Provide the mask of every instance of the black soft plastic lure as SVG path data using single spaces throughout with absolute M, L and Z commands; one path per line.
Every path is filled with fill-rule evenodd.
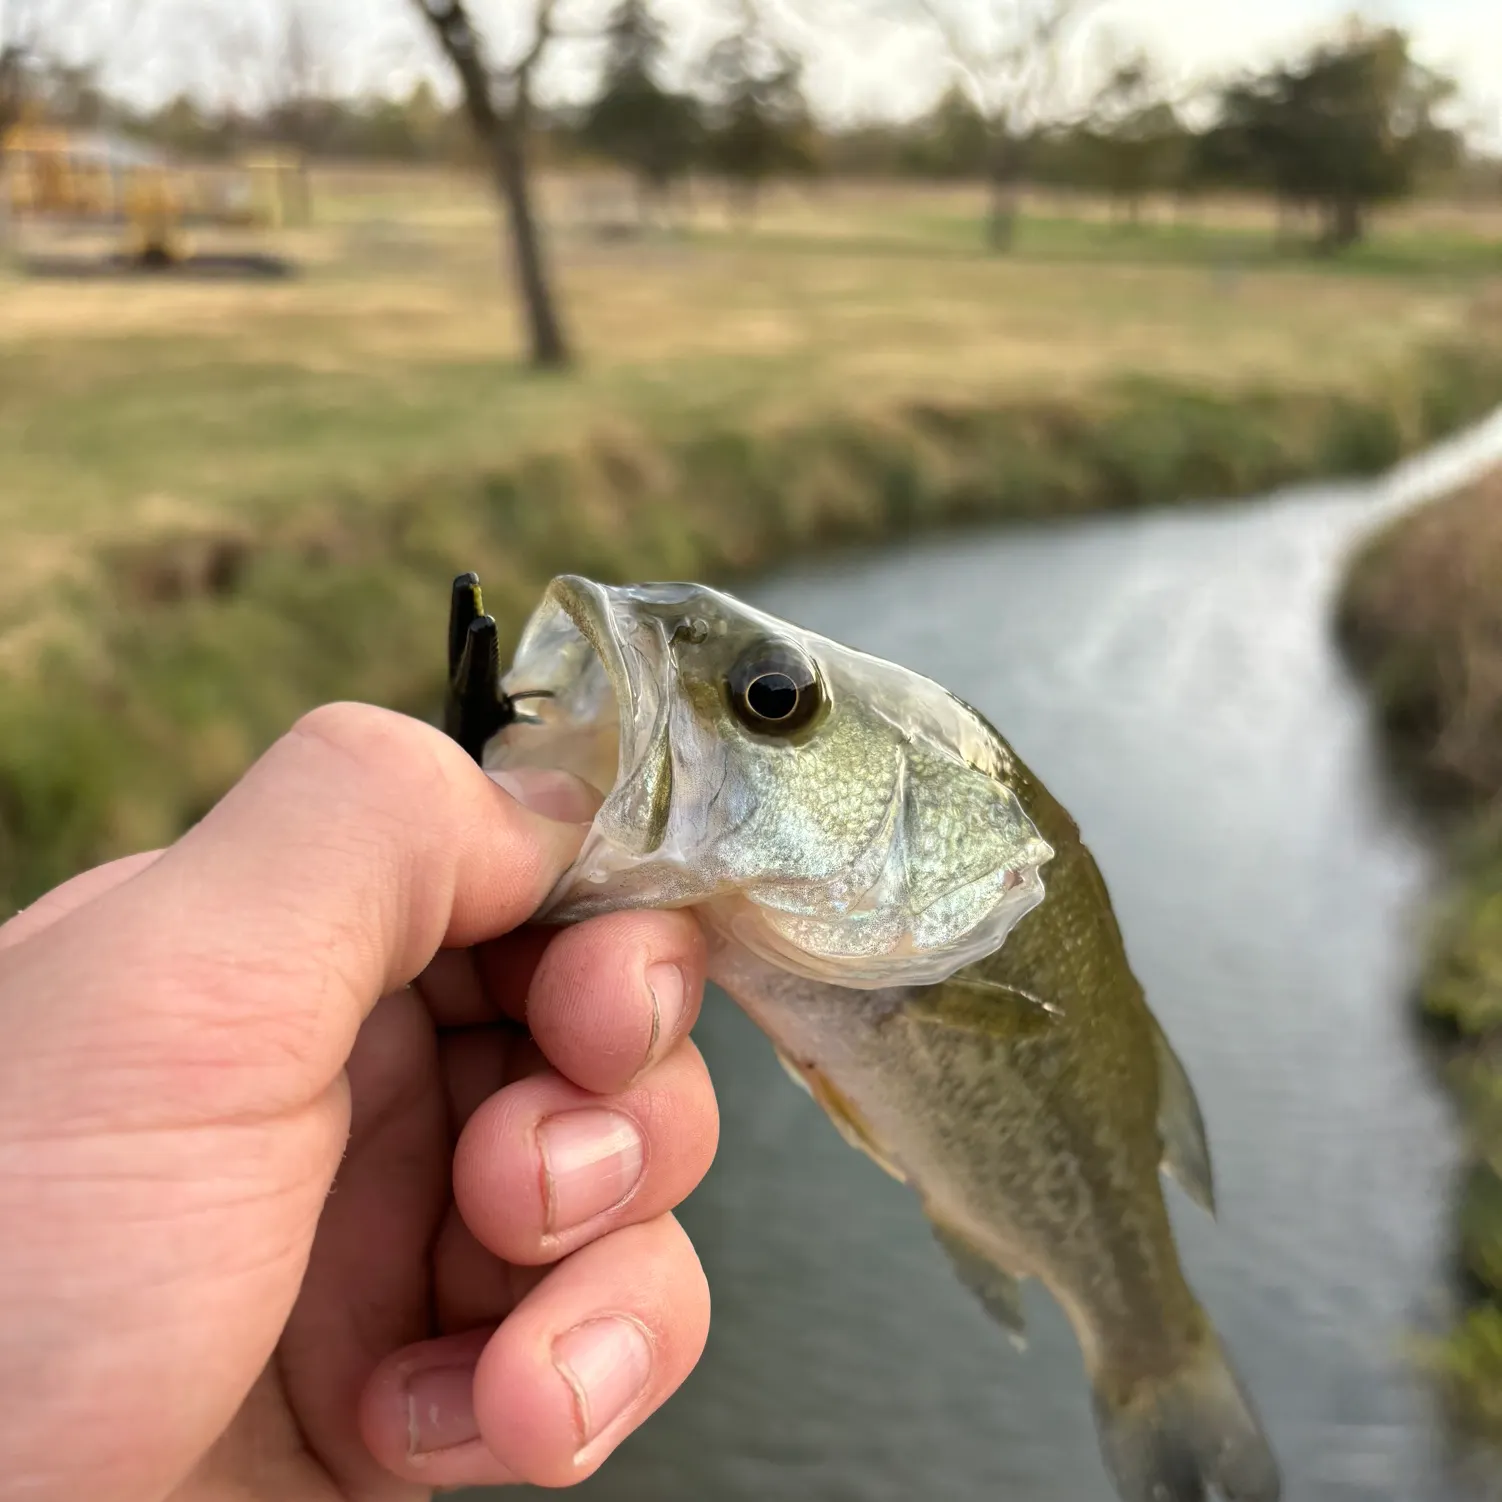
M 479 764 L 486 744 L 505 727 L 516 722 L 529 722 L 529 717 L 516 706 L 524 699 L 552 697 L 546 690 L 509 695 L 502 689 L 497 622 L 485 612 L 479 576 L 471 571 L 456 577 L 452 586 L 448 641 L 448 688 L 445 701 L 444 730 Z

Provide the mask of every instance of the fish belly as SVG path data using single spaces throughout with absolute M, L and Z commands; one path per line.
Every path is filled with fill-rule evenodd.
M 853 991 L 790 976 L 739 950 L 725 949 L 714 957 L 714 978 L 766 1032 L 791 1072 L 805 1083 L 845 1136 L 914 1189 L 948 1249 L 955 1238 L 1012 1279 L 1038 1277 L 1064 1306 L 1089 1361 L 1107 1344 L 1160 1345 L 1193 1306 L 1173 1255 L 1155 1170 L 1147 1187 L 1129 1183 L 1135 1176 L 1112 1162 L 1109 1127 L 1059 1112 L 1047 1083 L 1047 1060 L 1018 1058 L 1019 1046 L 993 1037 L 927 1029 L 912 1017 L 913 990 Z M 1131 1193 L 1112 1194 L 1118 1187 L 1157 1202 L 1133 1206 Z M 1152 1364 L 1170 1359 L 1159 1350 Z

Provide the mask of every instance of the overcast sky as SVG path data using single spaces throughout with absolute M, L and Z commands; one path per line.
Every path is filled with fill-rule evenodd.
M 1222 75 L 1295 51 L 1357 8 L 1368 20 L 1401 25 L 1412 34 L 1419 57 L 1459 78 L 1465 91 L 1465 125 L 1490 144 L 1502 144 L 1502 0 L 1338 0 L 1097 0 L 1074 48 L 1074 72 L 1082 89 L 1110 50 L 1145 46 L 1179 84 Z M 170 94 L 191 80 L 211 94 L 233 73 L 254 77 L 257 51 L 271 55 L 290 3 L 303 8 L 330 87 L 351 92 L 442 74 L 407 0 L 53 0 L 57 15 L 69 18 L 76 42 L 136 8 L 133 36 L 112 79 L 140 98 Z M 923 108 L 951 77 L 943 50 L 926 28 L 902 22 L 915 0 L 764 0 L 782 33 L 809 59 L 808 86 L 820 113 L 836 119 L 908 114 Z M 656 9 L 674 31 L 681 68 L 725 27 L 731 0 L 656 0 Z M 498 54 L 520 43 L 534 0 L 472 0 Z M 553 97 L 577 97 L 590 86 L 593 49 L 585 43 L 558 48 L 543 79 Z M 971 25 L 1030 0 L 940 0 Z M 610 0 L 563 0 L 561 14 L 587 30 Z M 48 0 L 0 0 L 0 17 L 6 5 L 45 4 Z

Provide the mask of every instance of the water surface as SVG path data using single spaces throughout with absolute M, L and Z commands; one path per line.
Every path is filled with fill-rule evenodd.
M 748 593 L 769 610 L 935 676 L 992 718 L 1076 816 L 1112 887 L 1135 969 L 1196 1082 L 1208 1119 L 1223 1211 L 1217 1228 L 1178 1198 L 1172 1204 L 1187 1269 L 1236 1356 L 1284 1463 L 1289 1502 L 1451 1502 L 1485 1494 L 1449 1454 L 1405 1344 L 1446 1317 L 1449 1229 L 1459 1150 L 1450 1111 L 1411 1029 L 1408 999 L 1436 861 L 1384 781 L 1363 702 L 1330 644 L 1329 611 L 1343 556 L 1375 517 L 1502 446 L 1502 423 L 1382 487 L 1310 490 L 1240 507 L 1168 512 L 953 540 L 786 574 Z M 589 1502 L 761 1502 L 772 1495 L 832 1502 L 1109 1502 L 1073 1336 L 1042 1290 L 1029 1287 L 1030 1350 L 1019 1356 L 951 1278 L 909 1193 L 843 1144 L 810 1101 L 787 1082 L 761 1035 L 722 995 L 711 996 L 697 1034 L 719 1091 L 725 1122 L 718 1163 L 681 1214 L 704 1258 L 715 1300 L 710 1348 L 688 1386 L 578 1494 Z

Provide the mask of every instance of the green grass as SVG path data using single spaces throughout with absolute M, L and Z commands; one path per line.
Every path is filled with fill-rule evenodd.
M 1502 215 L 1489 206 L 1455 207 L 1420 205 L 1378 211 L 1366 240 L 1339 255 L 1322 255 L 1312 245 L 1309 225 L 1297 225 L 1286 240 L 1279 235 L 1277 217 L 1269 203 L 1208 198 L 1183 204 L 1146 200 L 1139 223 L 1129 223 L 1122 208 L 1072 194 L 1034 194 L 1025 197 L 1011 260 L 1065 265 L 1174 267 L 1202 271 L 1271 271 L 1332 277 L 1473 278 L 1502 273 Z M 783 253 L 915 257 L 943 255 L 959 260 L 991 260 L 984 238 L 984 193 L 975 186 L 929 186 L 899 194 L 877 188 L 851 188 L 842 192 L 837 216 L 786 195 L 775 202 L 758 235 L 762 243 Z M 702 213 L 692 223 L 700 243 L 726 243 L 736 232 Z
M 1243 271 L 1256 270 L 1332 276 L 1469 277 L 1502 274 L 1502 236 L 1485 220 L 1472 231 L 1388 228 L 1339 256 L 1314 255 L 1303 241 L 1280 244 L 1264 225 L 1236 225 L 1189 217 L 1136 225 L 1032 214 L 1021 220 L 1014 252 L 1018 258 L 1064 263 L 1168 266 Z M 864 242 L 915 253 L 924 242 L 936 242 L 957 255 L 985 255 L 975 217 L 951 213 L 914 217 L 883 239 Z
M 1484 1301 L 1470 1309 L 1450 1337 L 1427 1352 L 1430 1366 L 1440 1378 L 1457 1413 L 1476 1431 L 1502 1434 L 1502 1308 Z
M 0 511 L 8 564 L 0 574 L 0 908 L 22 901 L 89 861 L 173 837 L 304 707 L 345 695 L 426 712 L 436 700 L 448 577 L 476 566 L 510 630 L 554 571 L 728 577 L 847 540 L 895 537 L 922 528 L 1246 493 L 1306 474 L 1373 471 L 1502 399 L 1502 360 L 1468 350 L 1495 294 L 1476 266 L 1448 274 L 1339 275 L 1326 266 L 1255 266 L 1227 285 L 1206 248 L 1214 234 L 1268 235 L 1247 206 L 1215 208 L 1198 243 L 1165 226 L 1128 237 L 1107 223 L 1036 206 L 1019 256 L 997 260 L 960 246 L 978 222 L 978 192 L 843 187 L 771 194 L 755 234 L 729 234 L 715 203 L 701 200 L 683 237 L 603 243 L 578 224 L 584 187 L 569 178 L 546 183 L 565 307 L 585 358 L 570 377 L 532 377 L 512 361 L 519 330 L 499 275 L 493 207 L 478 186 L 440 175 L 342 174 L 319 180 L 316 227 L 287 238 L 306 274 L 287 284 L 50 283 L 0 278 Z M 1422 226 L 1439 246 L 1454 227 Z
M 13 666 L 0 709 L 0 861 L 4 900 L 17 904 L 90 861 L 173 838 L 299 712 L 330 697 L 355 697 L 423 713 L 434 710 L 441 684 L 447 578 L 475 566 L 507 635 L 513 633 L 550 575 L 571 569 L 607 578 L 666 576 L 723 579 L 839 543 L 897 538 L 922 529 L 1247 493 L 1308 474 L 1368 472 L 1502 398 L 1502 362 L 1437 357 L 1414 367 L 1409 388 L 1384 387 L 1365 397 L 1256 390 L 1205 392 L 1140 378 L 1105 385 L 1090 396 L 978 404 L 913 402 L 887 412 L 756 427 L 726 422 L 667 440 L 626 431 L 547 451 L 338 489 L 302 506 L 264 507 L 252 527 L 234 515 L 99 544 L 90 583 L 67 593 L 53 631 Z

